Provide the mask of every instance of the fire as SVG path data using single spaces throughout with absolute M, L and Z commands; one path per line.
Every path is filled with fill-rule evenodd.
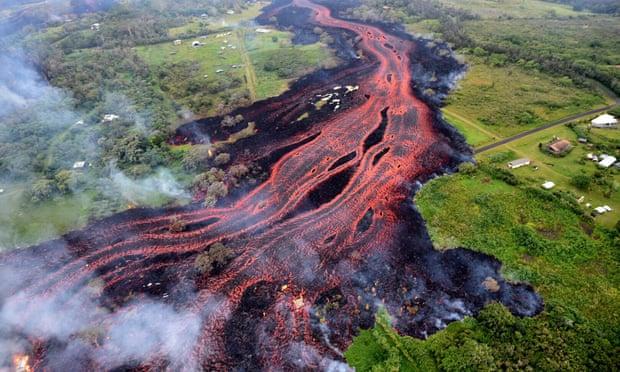
M 13 362 L 14 370 L 17 372 L 32 372 L 33 370 L 29 363 L 29 356 L 24 354 L 17 354 L 13 356 Z

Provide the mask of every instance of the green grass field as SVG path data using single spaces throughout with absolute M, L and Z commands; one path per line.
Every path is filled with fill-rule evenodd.
M 63 233 L 83 226 L 87 223 L 89 206 L 93 203 L 89 195 L 82 193 L 75 196 L 60 198 L 35 205 L 23 204 L 23 191 L 20 185 L 10 185 L 7 189 L 5 195 L 0 195 L 0 202 L 3 206 L 3 212 L 0 212 L 0 222 L 2 226 L 0 238 L 0 251 L 4 248 L 11 248 L 17 246 L 27 246 L 46 240 L 54 238 Z
M 557 189 L 572 192 L 577 198 L 584 196 L 583 208 L 589 212 L 592 210 L 584 207 L 586 203 L 591 203 L 593 207 L 608 205 L 615 211 L 595 218 L 599 223 L 611 227 L 620 219 L 620 172 L 612 169 L 600 170 L 594 162 L 584 160 L 587 153 L 594 152 L 583 145 L 577 145 L 577 135 L 566 126 L 559 126 L 542 131 L 476 156 L 480 162 L 487 161 L 496 154 L 511 151 L 514 158 L 529 158 L 533 162 L 531 166 L 519 168 L 512 171 L 520 179 L 533 187 L 538 187 L 547 180 L 555 183 Z M 571 178 L 581 174 L 591 176 L 598 170 L 612 178 L 614 185 L 614 191 L 609 198 L 605 197 L 603 188 L 594 184 L 589 191 L 579 190 L 571 184 Z M 575 145 L 574 149 L 564 157 L 556 157 L 546 154 L 539 150 L 538 144 L 549 142 L 555 136 L 572 141 Z M 506 167 L 507 161 L 503 161 L 497 166 Z
M 510 136 L 554 120 L 597 107 L 601 107 L 607 104 L 607 98 L 601 93 L 577 87 L 570 81 L 563 82 L 558 79 L 534 70 L 528 70 L 517 65 L 493 66 L 484 58 L 468 55 L 469 70 L 457 89 L 449 97 L 444 111 L 450 116 L 460 118 L 460 122 L 455 122 L 456 126 L 464 131 L 465 136 L 474 147 L 494 141 L 497 139 Z M 481 133 L 481 127 L 487 133 Z
M 296 78 L 318 68 L 333 66 L 336 62 L 335 58 L 326 46 L 320 43 L 300 46 L 296 46 L 291 43 L 292 34 L 288 32 L 274 31 L 267 33 L 257 33 L 253 27 L 228 33 L 224 36 L 210 35 L 205 38 L 185 39 L 181 45 L 175 45 L 170 42 L 137 47 L 136 49 L 141 58 L 150 66 L 154 68 L 172 63 L 191 62 L 200 67 L 195 76 L 207 82 L 214 81 L 222 77 L 229 79 L 238 78 L 243 81 L 242 87 L 233 88 L 233 91 L 249 90 L 255 99 L 262 99 L 278 95 L 287 89 L 290 82 Z M 283 54 L 287 57 L 293 56 L 291 63 L 294 67 L 291 76 L 282 77 L 273 72 L 265 71 L 264 66 L 268 60 L 283 58 Z M 192 47 L 192 41 L 196 40 L 204 44 L 199 47 Z M 216 103 L 209 112 L 201 114 L 216 114 Z M 230 90 L 219 95 L 231 95 Z
M 574 17 L 587 13 L 574 11 L 570 6 L 535 0 L 474 0 L 470 1 L 458 0 L 441 0 L 439 1 L 447 6 L 464 9 L 485 19 L 504 18 L 544 18 L 552 16 L 567 17 Z

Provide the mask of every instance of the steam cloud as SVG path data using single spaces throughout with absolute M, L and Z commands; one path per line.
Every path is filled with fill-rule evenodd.
M 111 178 L 118 191 L 120 192 L 124 199 L 136 204 L 146 204 L 153 198 L 159 196 L 164 196 L 175 199 L 189 199 L 190 195 L 181 186 L 167 169 L 160 169 L 156 174 L 143 179 L 135 180 L 128 177 L 122 172 L 114 169 L 111 173 Z

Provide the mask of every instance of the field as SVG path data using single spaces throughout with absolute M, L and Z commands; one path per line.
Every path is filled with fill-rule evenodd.
M 607 99 L 603 94 L 589 89 L 579 88 L 569 80 L 565 81 L 534 70 L 529 70 L 517 65 L 493 66 L 490 58 L 484 58 L 468 55 L 467 60 L 470 66 L 466 76 L 448 99 L 444 111 L 448 117 L 457 119 L 454 123 L 457 128 L 461 129 L 471 145 L 475 147 L 510 136 L 554 120 L 608 104 Z
M 0 223 L 2 227 L 0 237 L 0 251 L 5 247 L 26 246 L 57 237 L 61 233 L 84 226 L 87 222 L 88 215 L 87 211 L 92 202 L 90 196 L 86 194 L 81 194 L 56 200 L 47 201 L 38 205 L 34 208 L 29 205 L 23 205 L 23 191 L 19 185 L 11 185 L 4 195 L 0 195 L 0 202 L 3 206 L 3 212 L 0 212 Z
M 151 68 L 156 69 L 163 66 L 181 63 L 190 63 L 197 67 L 194 71 L 194 78 L 204 80 L 204 84 L 214 83 L 222 79 L 230 81 L 237 79 L 242 82 L 239 86 L 226 89 L 216 95 L 211 95 L 216 101 L 208 111 L 200 114 L 208 115 L 217 114 L 217 96 L 221 100 L 223 96 L 248 91 L 252 101 L 266 98 L 278 95 L 287 89 L 290 81 L 314 69 L 335 65 L 335 59 L 326 46 L 320 43 L 301 46 L 296 46 L 291 43 L 292 34 L 287 32 L 274 31 L 267 33 L 259 33 L 252 29 L 239 29 L 231 32 L 225 32 L 196 39 L 187 39 L 179 46 L 169 42 L 138 47 L 137 52 Z M 273 60 L 281 60 L 286 57 L 292 69 L 287 75 L 280 75 L 276 72 L 266 71 L 265 62 Z M 196 40 L 203 44 L 199 47 L 192 47 L 191 43 Z
M 377 365 L 385 369 L 397 366 L 403 370 L 488 370 L 501 368 L 556 370 L 571 370 L 591 367 L 604 369 L 614 365 L 614 349 L 617 345 L 618 317 L 620 300 L 617 256 L 614 246 L 618 233 L 597 226 L 586 217 L 582 217 L 563 199 L 527 186 L 511 186 L 480 170 L 437 179 L 424 186 L 416 200 L 437 248 L 467 247 L 493 255 L 503 262 L 505 275 L 510 279 L 531 282 L 545 299 L 546 311 L 534 318 L 515 318 L 499 305 L 491 305 L 475 318 L 453 323 L 445 330 L 424 341 L 398 336 L 389 326 L 385 318 L 380 318 L 376 328 L 361 333 L 347 353 L 347 361 L 359 371 L 366 371 Z
M 481 18 L 485 19 L 506 18 L 510 19 L 515 18 L 546 18 L 551 16 L 570 17 L 574 17 L 585 14 L 582 12 L 576 12 L 569 6 L 534 0 L 522 1 L 524 0 L 505 0 L 501 1 L 489 0 L 475 0 L 471 1 L 453 0 L 440 0 L 440 2 L 448 6 L 463 9 L 480 16 Z
M 542 152 L 539 148 L 539 143 L 548 143 L 554 136 L 570 140 L 573 144 L 577 144 L 577 135 L 565 125 L 545 130 L 479 155 L 478 160 L 485 163 L 499 154 L 510 154 L 508 159 L 504 159 L 498 166 L 505 167 L 508 160 L 514 160 L 511 158 L 529 158 L 533 162 L 531 166 L 519 168 L 512 171 L 517 177 L 533 187 L 538 187 L 547 181 L 552 181 L 557 185 L 557 189 L 570 192 L 578 198 L 584 195 L 585 199 L 583 204 L 590 203 L 595 207 L 606 205 L 611 206 L 614 211 L 596 218 L 597 221 L 607 226 L 612 227 L 620 217 L 620 174 L 616 169 L 600 170 L 594 162 L 585 160 L 588 153 L 601 153 L 590 149 L 586 145 L 575 145 L 574 149 L 564 157 L 555 157 Z M 606 178 L 612 183 L 612 191 L 610 197 L 603 196 L 609 188 L 593 183 L 588 191 L 580 190 L 571 184 L 571 179 L 578 175 L 585 175 L 593 179 L 597 172 L 601 177 Z M 585 211 L 592 211 L 584 206 Z M 606 132 L 615 132 L 613 129 Z

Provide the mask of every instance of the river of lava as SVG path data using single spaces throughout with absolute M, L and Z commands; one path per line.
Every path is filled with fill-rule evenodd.
M 499 273 L 500 263 L 494 258 L 462 248 L 441 252 L 435 250 L 411 199 L 417 185 L 450 168 L 469 156 L 460 139 L 438 118 L 437 111 L 415 93 L 416 78 L 413 59 L 423 46 L 412 38 L 379 27 L 338 19 L 327 6 L 305 0 L 280 1 L 266 11 L 276 15 L 286 13 L 307 14 L 305 27 L 320 26 L 335 35 L 341 33 L 356 36 L 357 47 L 365 57 L 334 72 L 328 85 L 307 84 L 304 88 L 247 108 L 243 113 L 257 121 L 258 134 L 238 144 L 245 157 L 268 162 L 269 177 L 247 194 L 215 208 L 196 207 L 161 210 L 133 210 L 107 218 L 57 240 L 3 255 L 0 259 L 0 292 L 2 305 L 0 345 L 16 354 L 27 353 L 35 370 L 185 369 L 196 370 L 325 369 L 342 365 L 342 354 L 360 328 L 371 327 L 379 307 L 388 311 L 398 332 L 422 338 L 445 327 L 447 323 L 476 313 L 489 301 L 499 301 L 519 316 L 532 316 L 542 309 L 542 301 L 529 285 L 506 282 Z M 361 86 L 351 97 L 351 104 L 334 113 L 314 116 L 302 123 L 292 121 L 317 92 L 330 91 L 338 81 Z M 226 266 L 202 275 L 195 268 L 196 256 L 220 241 L 233 250 L 234 256 Z M 171 232 L 168 227 L 172 217 L 188 226 L 183 232 Z M 0 354 L 10 365 L 11 355 Z M 185 127 L 194 130 L 203 123 Z

